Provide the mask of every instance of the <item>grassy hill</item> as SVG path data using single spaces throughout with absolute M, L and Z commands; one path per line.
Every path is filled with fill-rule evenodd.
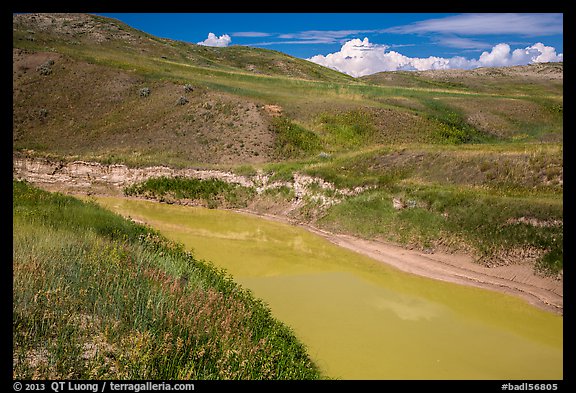
M 169 241 L 151 229 L 122 218 L 92 203 L 86 203 L 72 197 L 40 190 L 22 182 L 13 182 L 14 251 L 13 256 L 14 289 L 13 294 L 13 376 L 17 379 L 237 379 L 319 379 L 320 373 L 290 329 L 272 317 L 267 306 L 233 282 L 229 276 L 208 263 L 197 260 L 179 245 Z
M 25 149 L 104 161 L 123 161 L 135 164 L 168 163 L 179 165 L 262 163 L 313 155 L 321 152 L 336 153 L 367 146 L 414 142 L 444 144 L 475 142 L 523 142 L 562 141 L 562 65 L 555 64 L 524 67 L 517 72 L 494 70 L 460 72 L 451 76 L 450 72 L 387 73 L 356 79 L 318 65 L 273 51 L 243 47 L 214 48 L 157 38 L 108 18 L 78 14 L 26 14 L 13 16 L 14 149 Z M 541 79 L 547 75 L 556 75 L 555 80 Z M 142 89 L 149 89 L 149 96 L 141 96 Z
M 237 190 L 224 184 L 186 179 L 149 181 L 124 191 L 176 202 L 179 197 L 208 199 L 208 206 L 237 199 L 254 211 L 289 212 L 292 217 L 337 232 L 397 243 L 431 252 L 435 250 L 465 251 L 487 266 L 529 262 L 540 272 L 561 276 L 563 267 L 563 63 L 550 63 L 516 67 L 414 72 L 387 72 L 356 78 L 274 51 L 244 47 L 212 48 L 154 37 L 112 19 L 86 14 L 25 14 L 13 15 L 13 154 L 125 164 L 134 167 L 155 165 L 224 169 L 248 176 L 263 174 L 288 184 L 257 196 L 255 189 Z M 238 330 L 243 335 L 225 342 L 204 337 L 180 319 L 177 329 L 162 311 L 149 309 L 137 298 L 123 299 L 116 290 L 135 286 L 107 270 L 92 287 L 84 275 L 103 269 L 93 262 L 105 260 L 122 267 L 127 276 L 136 276 L 146 292 L 170 308 L 194 296 L 202 301 L 212 296 L 220 309 L 235 315 L 234 321 L 212 321 L 216 325 L 259 325 L 241 313 L 242 304 L 255 309 L 260 318 L 268 318 L 266 311 L 250 299 L 233 296 L 222 277 L 196 261 L 169 258 L 132 238 L 144 230 L 111 217 L 90 221 L 106 213 L 59 196 L 49 196 L 20 183 L 14 183 L 14 306 L 15 378 L 128 378 L 132 376 L 172 378 L 318 378 L 304 353 L 281 326 L 269 333 L 279 339 L 260 352 L 262 331 Z M 164 287 L 177 282 L 183 271 L 192 278 L 192 265 L 202 271 L 186 291 L 172 291 Z M 296 175 L 314 176 L 301 200 L 295 194 Z M 118 299 L 101 305 L 94 288 L 103 288 Z M 279 375 L 268 372 L 283 362 L 299 365 Z M 290 360 L 273 358 L 280 346 L 288 344 Z M 183 360 L 168 364 L 166 344 Z M 140 310 L 121 319 L 117 307 Z M 240 344 L 243 363 L 229 348 Z M 132 266 L 135 256 L 146 261 L 146 266 Z M 100 305 L 111 313 L 92 313 Z M 74 286 L 65 286 L 61 278 L 70 279 Z M 203 347 L 211 351 L 207 357 L 200 356 Z M 45 323 L 48 319 L 57 328 L 56 333 Z M 321 182 L 328 181 L 334 188 L 323 188 Z M 70 294 L 84 293 L 80 300 Z M 72 212 L 81 219 L 73 223 Z M 340 190 L 360 190 L 346 194 Z
M 563 63 L 552 63 L 513 67 L 413 72 L 384 72 L 355 79 L 330 69 L 274 51 L 244 47 L 212 48 L 154 37 L 113 19 L 83 14 L 26 14 L 13 16 L 13 150 L 30 154 L 142 166 L 159 164 L 177 167 L 216 167 L 254 173 L 258 168 L 289 181 L 295 171 L 307 173 L 344 186 L 371 186 L 383 191 L 389 200 L 394 193 L 413 198 L 427 196 L 421 207 L 439 223 L 437 215 L 448 213 L 435 202 L 448 192 L 459 196 L 454 200 L 473 200 L 478 192 L 488 192 L 503 203 L 516 205 L 512 198 L 524 198 L 523 207 L 546 199 L 555 206 L 554 221 L 562 215 Z M 364 211 L 359 225 L 342 222 L 347 201 L 342 206 L 309 215 L 335 229 L 367 234 L 363 227 L 381 228 L 369 234 L 407 243 L 434 244 L 446 231 L 461 239 L 463 223 L 444 226 L 442 232 L 429 232 L 430 221 L 398 212 L 424 235 L 404 236 L 393 230 L 396 215 L 380 217 L 386 225 L 371 225 L 379 211 Z M 527 209 L 511 209 L 498 222 L 548 214 Z M 518 243 L 534 245 L 528 234 Z M 548 253 L 551 249 L 548 240 L 539 243 Z M 466 213 L 471 216 L 475 203 L 468 203 Z M 553 266 L 562 266 L 556 257 Z

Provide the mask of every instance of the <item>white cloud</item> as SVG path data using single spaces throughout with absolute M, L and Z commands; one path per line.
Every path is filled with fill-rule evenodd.
M 267 37 L 272 35 L 269 33 L 263 32 L 245 31 L 243 32 L 235 32 L 230 34 L 235 37 Z
M 563 34 L 563 15 L 558 13 L 483 13 L 481 14 L 465 14 L 421 21 L 406 25 L 384 29 L 383 32 L 404 34 L 413 33 L 467 34 L 480 35 L 509 34 L 517 34 L 529 36 Z
M 435 38 L 434 37 L 434 41 L 441 45 L 455 48 L 464 49 L 476 49 L 478 50 L 488 48 L 492 45 L 485 42 L 467 38 L 451 36 L 444 36 Z
M 204 40 L 197 43 L 199 45 L 218 47 L 224 47 L 228 46 L 231 42 L 231 37 L 227 34 L 225 34 L 219 37 L 217 37 L 214 33 L 210 32 L 208 35 L 207 39 Z
M 310 40 L 306 40 L 284 41 L 271 41 L 259 42 L 250 44 L 250 46 L 259 46 L 282 45 L 295 44 L 295 45 L 318 44 L 332 44 L 334 40 L 318 39 L 311 39 Z
M 302 31 L 297 33 L 289 33 L 277 35 L 279 39 L 292 39 L 309 41 L 310 40 L 321 40 L 325 42 L 330 43 L 338 42 L 338 40 L 351 36 L 366 33 L 376 32 L 376 30 L 310 30 L 306 31 Z
M 523 49 L 517 49 L 511 52 L 511 48 L 508 44 L 502 43 L 493 47 L 491 52 L 483 52 L 478 59 L 479 66 L 503 66 L 522 65 L 531 63 L 546 62 L 554 62 L 563 61 L 563 53 L 557 54 L 555 48 L 547 46 L 541 43 L 537 43 Z
M 408 57 L 395 51 L 387 51 L 390 47 L 369 42 L 368 37 L 361 40 L 356 38 L 348 41 L 342 46 L 340 51 L 326 55 L 316 55 L 306 60 L 358 77 L 382 71 L 413 70 L 449 69 L 454 68 L 470 69 L 479 67 L 520 65 L 538 62 L 554 62 L 563 60 L 563 53 L 557 54 L 555 48 L 538 43 L 525 48 L 512 51 L 508 44 L 502 43 L 493 47 L 490 52 L 483 52 L 478 59 L 469 59 L 459 56 L 448 58 L 432 56 L 426 58 Z

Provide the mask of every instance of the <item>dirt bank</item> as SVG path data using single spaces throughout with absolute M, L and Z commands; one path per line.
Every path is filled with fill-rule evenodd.
M 409 273 L 444 281 L 483 288 L 521 297 L 533 305 L 546 310 L 562 314 L 563 310 L 563 281 L 554 278 L 536 275 L 532 265 L 513 265 L 493 267 L 486 267 L 475 263 L 472 257 L 464 254 L 449 254 L 436 252 L 429 254 L 414 250 L 410 250 L 399 246 L 379 241 L 367 240 L 348 235 L 332 233 L 306 224 L 296 222 L 284 217 L 265 214 L 257 214 L 261 217 L 276 221 L 298 225 L 324 238 L 337 245 L 362 254 L 403 271 Z M 247 210 L 236 210 L 246 214 L 256 214 Z

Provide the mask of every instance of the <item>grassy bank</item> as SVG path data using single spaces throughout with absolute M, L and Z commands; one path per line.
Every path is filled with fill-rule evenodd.
M 254 196 L 255 192 L 252 188 L 230 183 L 217 179 L 207 179 L 203 180 L 199 179 L 179 177 L 172 178 L 166 177 L 160 177 L 156 178 L 151 178 L 145 181 L 131 186 L 124 189 L 124 194 L 128 196 L 136 196 L 156 199 L 162 202 L 171 202 L 176 200 L 180 201 L 187 200 L 202 204 L 210 208 L 221 207 L 245 207 L 249 200 Z
M 464 250 L 476 254 L 479 262 L 489 265 L 498 265 L 530 260 L 536 263 L 537 269 L 543 272 L 555 274 L 563 268 L 562 202 L 554 199 L 535 200 L 528 198 L 495 196 L 489 193 L 444 186 L 392 186 L 379 188 L 348 199 L 336 206 L 332 207 L 320 221 L 320 225 L 328 229 L 356 234 L 368 238 L 382 238 L 389 241 L 430 249 Z M 395 198 L 406 205 L 400 209 L 394 208 L 392 202 Z
M 334 231 L 342 231 L 370 238 L 381 238 L 391 241 L 423 248 L 463 249 L 476 255 L 481 263 L 496 265 L 531 260 L 540 271 L 554 274 L 563 269 L 563 185 L 562 146 L 555 144 L 480 144 L 463 146 L 407 145 L 374 149 L 307 165 L 301 169 L 307 174 L 325 179 L 340 187 L 373 186 L 371 190 L 349 198 L 328 210 L 318 224 Z M 397 200 L 397 209 L 392 205 Z
M 289 328 L 272 317 L 267 306 L 237 285 L 225 274 L 206 262 L 198 261 L 179 245 L 165 239 L 152 230 L 124 219 L 91 203 L 85 203 L 71 197 L 44 192 L 23 182 L 13 182 L 13 378 L 25 379 L 319 379 L 319 372 Z
M 298 207 L 290 210 L 295 217 L 336 233 L 346 233 L 366 238 L 376 238 L 422 249 L 468 252 L 481 263 L 489 266 L 520 263 L 532 263 L 538 272 L 555 275 L 563 270 L 563 148 L 561 144 L 484 143 L 460 145 L 436 145 L 414 144 L 364 148 L 354 153 L 326 154 L 282 163 L 270 164 L 262 168 L 272 181 L 294 182 L 294 173 L 303 173 L 331 183 L 338 189 L 368 188 L 359 194 L 344 196 L 335 205 L 323 206 L 322 199 L 335 197 L 335 190 L 323 189 L 313 182 L 305 186 L 307 190 Z M 283 194 L 273 198 L 266 194 L 258 196 L 248 188 L 238 199 L 236 186 L 222 187 L 216 192 L 196 199 L 208 201 L 215 207 L 226 206 L 222 201 L 233 200 L 258 210 L 274 212 L 289 208 L 295 201 L 294 186 L 283 189 Z M 191 179 L 172 180 L 156 179 L 126 189 L 128 195 L 142 195 L 161 200 L 167 195 L 181 195 L 179 183 L 198 184 L 206 181 Z M 253 168 L 239 167 L 238 171 L 250 176 L 256 173 Z

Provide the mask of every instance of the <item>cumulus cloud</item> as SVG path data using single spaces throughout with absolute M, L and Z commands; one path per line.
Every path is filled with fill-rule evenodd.
M 214 33 L 210 32 L 208 35 L 207 39 L 204 40 L 197 43 L 199 45 L 209 46 L 216 47 L 224 47 L 228 46 L 231 42 L 232 41 L 231 37 L 227 34 L 222 35 L 218 38 Z
M 546 62 L 556 62 L 563 61 L 563 53 L 557 54 L 555 48 L 547 46 L 541 43 L 537 43 L 523 49 L 518 49 L 511 51 L 510 45 L 502 43 L 493 47 L 491 52 L 483 52 L 478 59 L 479 66 L 503 66 L 522 65 L 531 63 Z
M 468 69 L 480 67 L 522 65 L 537 62 L 552 62 L 563 61 L 563 53 L 557 54 L 555 48 L 538 43 L 525 48 L 512 51 L 508 44 L 502 43 L 495 46 L 489 51 L 483 52 L 478 59 L 469 59 L 459 56 L 447 58 L 432 56 L 426 58 L 408 57 L 395 51 L 388 51 L 389 46 L 371 43 L 366 37 L 362 40 L 355 38 L 344 43 L 339 52 L 332 53 L 325 55 L 317 55 L 307 59 L 318 64 L 358 77 L 384 71 L 411 70 L 422 71 L 426 70 L 459 68 Z

